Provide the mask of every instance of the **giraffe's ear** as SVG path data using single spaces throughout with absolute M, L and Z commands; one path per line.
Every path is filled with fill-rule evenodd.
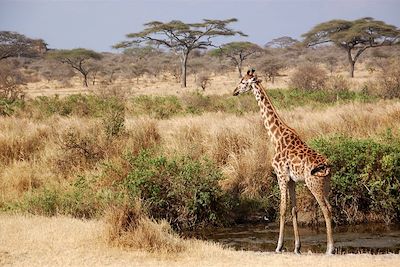
M 247 73 L 247 75 L 251 75 L 251 70 L 248 70 Z
M 254 74 L 255 70 L 256 71 L 253 67 L 251 70 L 251 74 Z

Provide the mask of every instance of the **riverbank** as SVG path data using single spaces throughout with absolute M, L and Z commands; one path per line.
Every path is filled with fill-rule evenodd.
M 0 265 L 11 266 L 49 266 L 53 265 L 64 266 L 101 266 L 105 265 L 120 266 L 248 266 L 311 266 L 361 266 L 365 267 L 372 266 L 397 266 L 400 261 L 400 255 L 396 254 L 373 255 L 365 254 L 354 254 L 327 256 L 320 254 L 306 254 L 299 256 L 288 253 L 280 254 L 229 250 L 213 243 L 193 240 L 186 240 L 186 248 L 183 252 L 169 254 L 144 252 L 108 246 L 104 237 L 105 226 L 102 221 L 90 220 L 86 221 L 65 217 L 50 217 L 11 215 L 2 214 L 0 218 Z

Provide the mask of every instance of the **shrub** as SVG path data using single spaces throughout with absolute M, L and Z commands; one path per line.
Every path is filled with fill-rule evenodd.
M 78 218 L 85 218 L 87 219 L 95 217 L 103 213 L 104 208 L 107 204 L 107 198 L 90 186 L 90 182 L 84 176 L 79 176 L 68 186 L 64 190 L 53 188 L 46 188 L 31 192 L 25 196 L 23 200 L 14 204 L 21 210 L 35 214 L 49 216 L 54 216 L 59 214 L 72 216 Z
M 206 96 L 199 92 L 195 92 L 193 93 L 185 94 L 182 98 L 182 100 L 185 106 L 186 112 L 194 114 L 200 114 L 204 112 L 204 111 L 208 111 L 210 110 L 211 102 L 211 98 L 208 96 Z
M 379 79 L 382 89 L 381 91 L 384 98 L 400 98 L 400 61 L 395 61 L 390 64 L 390 65 L 383 69 L 382 73 L 380 75 Z
M 122 109 L 125 107 L 125 103 L 118 100 L 118 98 L 105 98 L 94 95 L 84 95 L 78 94 L 76 95 L 72 95 L 62 98 L 57 95 L 51 97 L 43 96 L 37 97 L 32 101 L 28 102 L 25 108 L 27 112 L 35 113 L 39 116 L 37 117 L 50 116 L 55 114 L 63 116 L 95 117 L 101 117 L 107 114 L 110 110 L 117 109 Z
M 222 177 L 221 172 L 210 162 L 203 160 L 193 160 L 186 158 L 173 158 L 169 160 L 162 156 L 152 156 L 146 151 L 136 156 L 128 157 L 131 170 L 123 181 L 123 185 L 131 199 L 136 198 L 141 198 L 150 216 L 156 219 L 165 219 L 171 223 L 174 228 L 181 229 L 195 228 L 203 226 L 222 223 L 229 218 L 224 216 L 230 209 L 226 194 L 224 195 L 218 184 Z
M 204 92 L 205 90 L 208 86 L 209 86 L 211 82 L 210 83 L 210 78 L 208 74 L 204 73 L 201 73 L 197 78 L 196 82 L 197 86 L 201 87 Z
M 102 123 L 104 128 L 105 135 L 109 138 L 111 138 L 119 135 L 124 132 L 125 126 L 125 107 L 121 105 L 113 105 L 109 107 L 109 111 L 104 115 L 102 119 Z
M 345 92 L 349 91 L 350 87 L 350 85 L 349 81 L 342 76 L 341 75 L 338 75 L 334 76 L 330 76 L 328 80 L 327 81 L 326 88 L 336 93 L 341 92 Z
M 157 96 L 140 96 L 132 99 L 131 112 L 134 115 L 148 114 L 152 117 L 159 119 L 166 119 L 181 112 L 182 110 L 182 106 L 179 100 L 176 96 L 167 96 L 163 97 Z
M 11 102 L 18 100 L 24 97 L 24 93 L 23 92 L 25 83 L 24 82 L 24 78 L 22 74 L 14 67 L 9 64 L 5 63 L 0 65 L 0 99 L 5 99 Z
M 324 89 L 327 80 L 327 76 L 326 71 L 316 65 L 310 64 L 305 64 L 298 67 L 297 68 L 290 78 L 290 87 L 308 91 L 315 91 Z
M 67 175 L 75 170 L 81 171 L 93 167 L 97 162 L 105 157 L 106 150 L 104 150 L 105 142 L 98 127 L 92 127 L 83 129 L 71 128 L 67 129 L 61 136 L 59 140 L 59 146 L 63 153 L 59 157 L 55 159 L 57 169 L 59 170 L 62 175 Z
M 370 139 L 361 140 L 340 136 L 328 139 L 322 138 L 311 141 L 312 146 L 324 154 L 327 155 L 332 166 L 333 173 L 332 178 L 332 194 L 331 196 L 334 209 L 335 220 L 340 223 L 345 222 L 350 223 L 354 223 L 369 219 L 374 220 L 374 218 L 389 223 L 400 220 L 400 196 L 399 192 L 400 188 L 400 140 L 376 142 Z

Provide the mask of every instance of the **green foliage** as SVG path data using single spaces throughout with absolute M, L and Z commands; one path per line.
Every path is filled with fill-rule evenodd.
M 380 142 L 369 139 L 362 140 L 341 136 L 329 138 L 320 138 L 312 141 L 311 145 L 316 149 L 328 157 L 333 170 L 332 181 L 332 200 L 334 211 L 336 221 L 349 223 L 356 222 L 360 214 L 365 214 L 374 213 L 381 217 L 388 223 L 400 220 L 400 139 L 395 138 L 390 134 Z
M 38 54 L 35 50 L 35 46 L 41 45 L 45 45 L 44 41 L 39 39 L 39 40 L 30 39 L 24 35 L 20 34 L 16 32 L 4 31 L 0 31 L 0 60 L 2 60 L 10 57 L 31 56 L 35 56 Z
M 141 42 L 152 42 L 153 44 L 162 45 L 171 48 L 179 48 L 183 50 L 204 49 L 211 45 L 210 39 L 217 36 L 232 36 L 237 34 L 245 36 L 242 32 L 233 30 L 227 27 L 227 25 L 238 20 L 233 18 L 232 19 L 222 20 L 213 20 L 205 19 L 200 23 L 185 23 L 178 20 L 174 20 L 165 23 L 158 21 L 152 21 L 144 24 L 145 28 L 142 32 L 127 34 L 127 37 L 134 39 L 131 41 L 127 41 L 119 43 L 114 46 L 116 48 L 125 48 Z M 173 39 L 169 38 L 174 35 Z
M 370 17 L 366 17 L 352 21 L 342 20 L 333 20 L 321 23 L 317 25 L 308 32 L 302 35 L 305 38 L 304 43 L 311 46 L 330 42 L 343 49 L 347 52 L 350 65 L 350 74 L 352 78 L 354 74 L 354 65 L 364 51 L 369 48 L 392 45 L 400 42 L 400 30 L 396 28 L 396 26 L 386 24 L 385 22 L 376 20 Z
M 84 95 L 78 94 L 76 95 L 72 95 L 62 98 L 56 95 L 51 97 L 43 96 L 38 97 L 31 101 L 26 102 L 25 109 L 26 113 L 35 113 L 45 117 L 50 116 L 55 114 L 63 116 L 95 117 L 101 117 L 106 115 L 111 110 L 124 110 L 124 103 L 115 98 L 103 98 L 93 95 Z
M 123 131 L 124 127 L 124 117 L 126 114 L 135 116 L 146 115 L 158 119 L 167 119 L 179 115 L 195 114 L 199 115 L 206 112 L 220 112 L 231 113 L 239 115 L 251 112 L 258 112 L 259 109 L 253 95 L 247 94 L 240 97 L 236 97 L 229 95 L 204 95 L 199 91 L 192 93 L 188 93 L 179 98 L 176 96 L 143 96 L 133 97 L 130 101 L 125 102 L 113 97 L 106 98 L 93 95 L 72 95 L 62 98 L 58 96 L 49 97 L 41 96 L 32 100 L 18 101 L 11 103 L 4 100 L 0 100 L 0 115 L 7 115 L 18 114 L 26 116 L 26 114 L 40 118 L 54 115 L 102 118 L 103 124 L 106 134 L 110 136 L 117 135 Z M 316 108 L 336 104 L 338 101 L 342 103 L 353 101 L 373 101 L 377 98 L 364 93 L 343 90 L 343 91 L 322 90 L 316 91 L 307 91 L 295 89 L 269 89 L 268 93 L 276 107 L 286 109 L 301 106 L 310 105 Z
M 200 23 L 185 23 L 178 20 L 174 20 L 165 23 L 158 21 L 152 21 L 145 24 L 144 23 L 145 29 L 140 32 L 127 34 L 127 37 L 133 40 L 120 42 L 113 47 L 116 48 L 125 48 L 143 43 L 144 42 L 151 45 L 159 46 L 163 46 L 176 52 L 178 50 L 181 64 L 181 83 L 182 87 L 186 87 L 187 61 L 191 52 L 197 49 L 206 49 L 212 45 L 212 39 L 219 36 L 232 36 L 237 34 L 242 36 L 246 36 L 241 32 L 228 28 L 228 24 L 238 21 L 233 17 L 232 19 L 222 20 L 215 20 L 205 19 Z
M 209 161 L 203 160 L 198 161 L 183 157 L 168 159 L 162 156 L 153 156 L 145 151 L 134 157 L 128 157 L 131 170 L 123 181 L 122 185 L 126 190 L 131 198 L 135 198 L 140 197 L 151 216 L 157 219 L 167 219 L 176 228 L 195 228 L 201 226 L 213 224 L 218 224 L 225 221 L 227 211 L 231 210 L 229 198 L 223 193 L 217 182 L 222 178 L 222 174 L 216 166 Z
M 17 110 L 23 107 L 24 105 L 24 101 L 20 100 L 11 100 L 3 98 L 0 98 L 0 116 L 10 116 L 14 114 L 16 110 Z
M 267 94 L 268 93 L 271 97 L 274 104 L 277 108 L 293 108 L 299 106 L 304 106 L 309 105 L 317 108 L 322 107 L 326 105 L 331 105 L 337 103 L 344 103 L 353 101 L 366 102 L 372 101 L 377 99 L 373 97 L 363 93 L 351 91 L 339 91 L 339 92 L 323 90 L 313 91 L 307 91 L 295 89 L 285 90 L 278 90 L 268 90 Z
M 107 199 L 106 194 L 102 191 L 97 192 L 92 188 L 90 184 L 93 181 L 88 181 L 84 176 L 78 176 L 76 180 L 71 183 L 69 187 L 64 189 L 47 188 L 32 192 L 26 195 L 22 201 L 15 203 L 9 204 L 6 209 L 16 209 L 28 212 L 34 214 L 49 216 L 54 216 L 59 214 L 72 216 L 78 218 L 92 218 L 102 213 L 103 209 L 107 204 Z
M 109 138 L 115 137 L 119 135 L 124 132 L 125 126 L 125 108 L 123 105 L 114 102 L 113 104 L 109 106 L 109 109 L 107 113 L 103 115 L 102 122 L 106 136 Z
M 93 59 L 98 60 L 102 58 L 102 55 L 92 50 L 90 50 L 82 48 L 75 48 L 77 49 L 65 50 L 55 50 L 48 53 L 47 57 L 63 61 L 69 60 L 72 61 L 77 61 L 89 59 Z
M 147 96 L 143 95 L 132 99 L 132 106 L 130 112 L 135 115 L 147 114 L 154 118 L 161 119 L 167 119 L 173 116 L 183 112 L 182 104 L 179 99 L 175 96 L 167 96 L 163 97 L 157 96 Z
M 342 20 L 333 20 L 316 25 L 313 29 L 302 35 L 306 38 L 304 42 L 310 45 L 313 45 L 325 42 L 333 42 L 339 46 L 344 47 L 368 47 L 385 45 L 389 45 L 398 40 L 398 36 L 400 32 L 395 26 L 386 24 L 385 22 L 376 20 L 372 18 L 363 18 L 352 21 Z
M 111 162 L 104 165 L 102 175 L 89 177 L 78 176 L 68 185 L 64 187 L 50 187 L 31 191 L 19 202 L 1 204 L 1 210 L 18 210 L 40 215 L 51 216 L 61 214 L 81 218 L 90 218 L 97 217 L 103 214 L 107 207 L 120 204 L 125 200 L 141 199 L 144 212 L 154 219 L 167 219 L 175 229 L 192 229 L 201 227 L 226 223 L 233 219 L 230 213 L 236 205 L 235 200 L 222 190 L 219 185 L 222 175 L 220 171 L 214 164 L 207 160 L 193 160 L 186 157 L 175 157 L 168 159 L 163 156 L 155 156 L 145 150 L 135 156 L 131 154 L 124 157 L 124 171 Z

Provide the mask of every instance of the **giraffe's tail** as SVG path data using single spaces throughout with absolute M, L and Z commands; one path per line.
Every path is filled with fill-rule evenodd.
M 322 163 L 315 167 L 311 170 L 311 175 L 314 175 L 322 177 L 327 176 L 329 175 L 331 170 L 330 166 L 326 163 Z

